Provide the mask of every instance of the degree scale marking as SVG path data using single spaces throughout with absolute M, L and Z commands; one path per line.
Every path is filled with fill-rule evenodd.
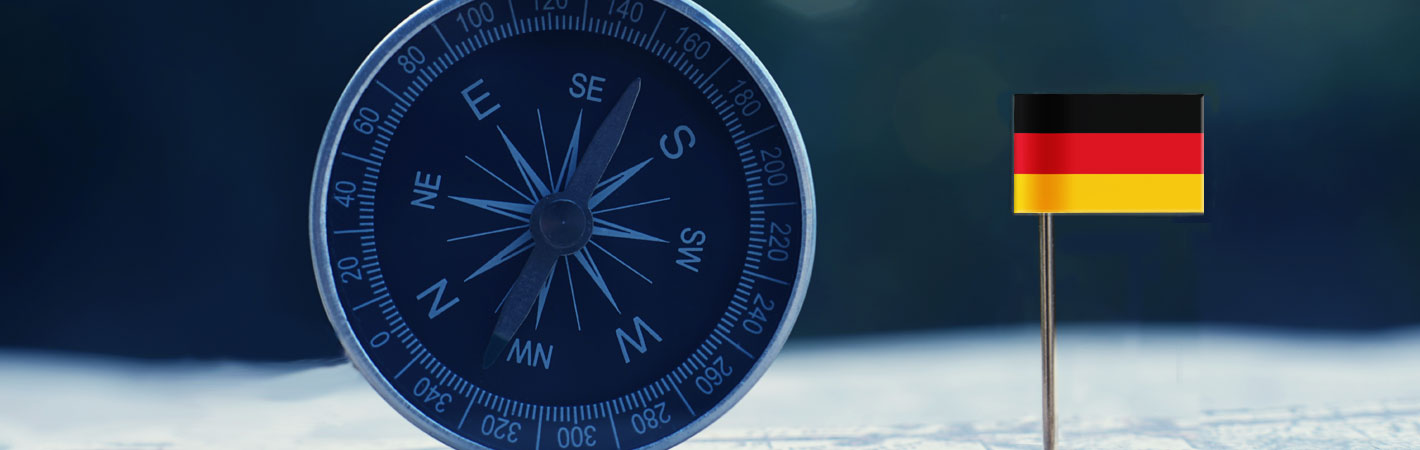
M 638 30 L 622 28 L 620 21 L 615 22 L 616 31 L 611 31 L 607 21 L 591 18 L 600 34 L 617 37 L 633 44 L 640 40 L 642 48 L 651 49 L 654 45 L 656 54 L 664 61 L 675 66 L 677 70 L 697 81 L 702 93 L 706 95 L 706 100 L 715 104 L 726 113 L 720 117 L 728 127 L 739 119 L 734 112 L 729 110 L 729 102 L 721 96 L 719 91 L 711 81 L 714 75 L 729 62 L 730 57 L 720 64 L 709 76 L 705 76 L 694 65 L 686 63 L 685 53 L 674 50 L 665 42 L 652 38 L 655 31 L 650 35 L 644 35 Z M 583 407 L 594 406 L 588 418 L 598 418 L 605 417 L 609 419 L 627 410 L 626 400 L 635 400 L 638 406 L 646 406 L 648 399 L 647 392 L 660 385 L 667 383 L 679 393 L 679 384 L 688 378 L 693 371 L 706 367 L 705 356 L 715 346 L 707 339 L 690 358 L 657 382 L 622 397 Z M 508 406 L 515 405 L 521 409 L 535 409 L 538 414 L 530 414 L 524 411 L 515 416 L 530 420 L 536 415 L 540 422 L 546 410 L 542 406 L 528 405 L 487 393 L 450 371 L 429 354 L 416 342 L 408 347 L 418 350 L 410 353 L 418 355 L 411 359 L 421 359 L 426 361 L 425 365 L 432 372 L 445 373 L 445 380 L 442 384 L 450 384 L 448 374 L 462 386 L 468 386 L 460 392 L 469 402 L 465 412 L 476 402 L 492 409 L 503 409 L 505 417 L 508 413 Z M 466 39 L 456 51 L 454 47 L 449 47 L 447 52 L 436 59 L 447 66 L 451 66 L 465 56 L 475 51 L 479 47 L 489 45 L 496 41 L 523 34 L 527 30 L 560 29 L 587 31 L 594 31 L 586 25 L 588 20 L 585 15 L 579 27 L 570 27 L 565 17 L 561 17 L 563 28 L 547 26 L 548 17 L 540 17 L 536 23 L 528 24 L 534 19 L 524 19 L 498 26 L 494 32 L 495 38 L 486 40 L 480 45 L 476 45 L 473 38 Z M 443 71 L 442 67 L 433 66 L 435 73 L 426 80 L 415 77 L 405 89 L 404 95 L 397 94 L 378 79 L 372 81 L 395 97 L 397 103 L 389 109 L 389 117 L 402 117 L 403 113 L 418 97 L 429 83 Z M 376 138 L 377 145 L 390 140 L 386 132 L 392 134 L 398 127 L 398 123 L 387 122 L 381 128 L 380 133 Z M 378 162 L 352 155 L 345 155 L 370 164 L 368 168 L 374 175 L 367 174 L 367 177 L 378 180 Z M 736 320 L 740 312 L 731 307 L 720 320 Z M 746 146 L 743 142 L 776 126 L 777 124 L 746 137 L 736 139 L 736 143 Z M 386 317 L 391 326 L 402 321 L 397 311 Z M 667 8 L 663 8 L 661 15 L 656 25 L 656 31 L 660 26 L 660 19 L 663 19 Z M 566 407 L 559 407 L 555 410 L 561 415 L 566 414 Z M 432 28 L 444 39 L 437 26 L 431 22 Z M 620 447 L 619 435 L 613 431 L 617 446 Z M 405 336 L 412 336 L 405 327 L 401 334 Z M 372 202 L 362 200 L 360 204 L 372 206 Z M 423 34 L 421 30 L 410 38 L 414 39 Z M 732 304 L 745 300 L 737 297 Z M 374 262 L 374 269 L 378 270 L 378 262 Z M 448 64 L 441 62 L 445 59 L 449 60 Z M 691 411 L 688 401 L 685 406 Z M 613 429 L 616 421 L 611 420 Z M 740 348 L 740 352 L 749 353 Z M 711 338 L 717 337 L 712 333 Z M 581 409 L 576 410 L 580 415 Z M 685 400 L 682 393 L 681 400 Z M 747 255 L 747 260 L 752 257 Z
M 653 42 L 657 44 L 659 49 L 662 50 L 658 55 L 664 60 L 669 63 L 673 61 L 683 60 L 684 56 L 684 52 L 680 52 L 672 49 L 669 45 L 661 41 L 651 40 L 649 42 Z M 417 95 L 413 95 L 412 98 L 407 98 L 394 93 L 394 92 L 385 86 L 383 82 L 377 80 L 374 82 L 383 87 L 398 99 L 400 103 L 411 104 L 417 100 Z M 495 39 L 494 41 L 516 36 L 524 32 L 511 33 L 506 30 L 510 24 L 505 24 L 499 26 L 496 32 L 504 36 L 499 39 Z M 516 402 L 514 401 L 495 396 L 490 396 L 489 400 L 485 400 L 484 406 L 493 409 L 494 397 L 501 401 L 505 401 Z M 567 28 L 548 28 L 551 29 L 560 29 L 574 31 L 584 31 L 591 32 L 592 30 L 583 28 L 569 27 Z M 719 98 L 718 91 L 713 83 L 710 83 L 705 89 L 714 90 L 713 97 Z M 453 55 L 446 53 L 440 57 L 447 56 L 452 57 L 455 64 L 462 56 Z M 697 360 L 694 369 L 699 369 L 704 367 L 704 362 Z M 732 55 L 714 71 L 718 72 L 730 59 L 734 59 Z M 432 364 L 439 364 L 436 367 L 443 368 L 441 364 L 440 365 L 435 358 L 431 358 L 430 360 Z M 733 123 L 733 111 L 730 111 L 731 120 L 726 120 L 726 125 Z M 688 361 L 674 372 L 678 372 L 686 366 L 692 361 Z M 720 100 L 720 102 L 728 110 L 728 101 Z M 488 46 L 494 42 L 488 42 L 478 47 Z M 533 418 L 519 415 L 518 417 L 531 420 Z M 454 376 L 461 382 L 466 382 L 455 374 Z M 358 230 L 361 232 L 373 232 L 372 228 L 371 230 Z M 634 392 L 624 397 L 630 397 L 638 393 Z M 600 22 L 603 20 L 594 18 L 590 20 Z M 759 132 L 755 133 L 756 135 L 768 130 L 768 128 Z M 613 401 L 609 400 L 601 403 L 608 404 Z M 541 29 L 532 29 L 532 31 L 544 31 Z M 704 351 L 703 345 L 702 348 L 697 353 Z M 707 96 L 706 100 L 711 100 L 710 96 Z M 649 49 L 649 45 L 642 47 Z M 686 405 L 687 409 L 690 409 L 688 403 Z M 689 70 L 682 69 L 683 73 Z M 777 125 L 771 125 L 770 128 L 777 126 Z M 665 10 L 663 10 L 662 19 L 664 15 Z M 707 76 L 706 81 L 711 80 Z M 668 374 L 665 378 L 671 378 Z M 417 32 L 415 36 L 420 35 Z M 636 32 L 634 29 L 630 31 Z M 471 50 L 468 54 L 472 54 Z M 375 163 L 371 165 L 379 165 Z M 510 8 L 511 6 L 511 0 L 510 1 Z M 432 22 L 430 26 L 433 26 Z M 413 87 L 411 84 L 411 90 Z M 682 398 L 683 402 L 684 398 Z

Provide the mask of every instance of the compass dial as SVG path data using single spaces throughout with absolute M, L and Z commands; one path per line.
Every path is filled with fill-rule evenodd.
M 418 426 L 451 446 L 474 448 L 629 448 L 670 446 L 706 426 L 739 399 L 770 363 L 792 326 L 807 284 L 813 246 L 813 194 L 805 152 L 789 108 L 764 68 L 724 26 L 693 3 L 673 0 L 476 0 L 433 2 L 400 25 L 364 62 L 342 97 L 325 135 L 313 187 L 311 231 L 316 268 L 327 311 L 352 360 L 387 401 Z

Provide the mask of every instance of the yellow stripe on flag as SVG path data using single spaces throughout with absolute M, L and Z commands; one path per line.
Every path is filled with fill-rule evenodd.
M 1204 174 L 1015 174 L 1015 213 L 1204 213 Z

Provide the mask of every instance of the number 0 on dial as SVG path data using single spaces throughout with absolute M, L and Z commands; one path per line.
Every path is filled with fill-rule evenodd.
M 807 288 L 814 247 L 814 197 L 806 152 L 789 107 L 768 72 L 733 33 L 699 6 L 684 0 L 438 0 L 404 21 L 365 59 L 341 97 L 324 136 L 312 189 L 310 233 L 317 276 L 327 313 L 353 364 L 398 412 L 440 441 L 457 448 L 664 448 L 686 439 L 729 409 L 763 373 L 789 334 Z

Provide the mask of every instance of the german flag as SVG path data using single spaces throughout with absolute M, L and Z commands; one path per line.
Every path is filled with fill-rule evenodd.
M 1014 213 L 1204 213 L 1203 95 L 1114 95 L 1019 94 L 1014 96 Z

